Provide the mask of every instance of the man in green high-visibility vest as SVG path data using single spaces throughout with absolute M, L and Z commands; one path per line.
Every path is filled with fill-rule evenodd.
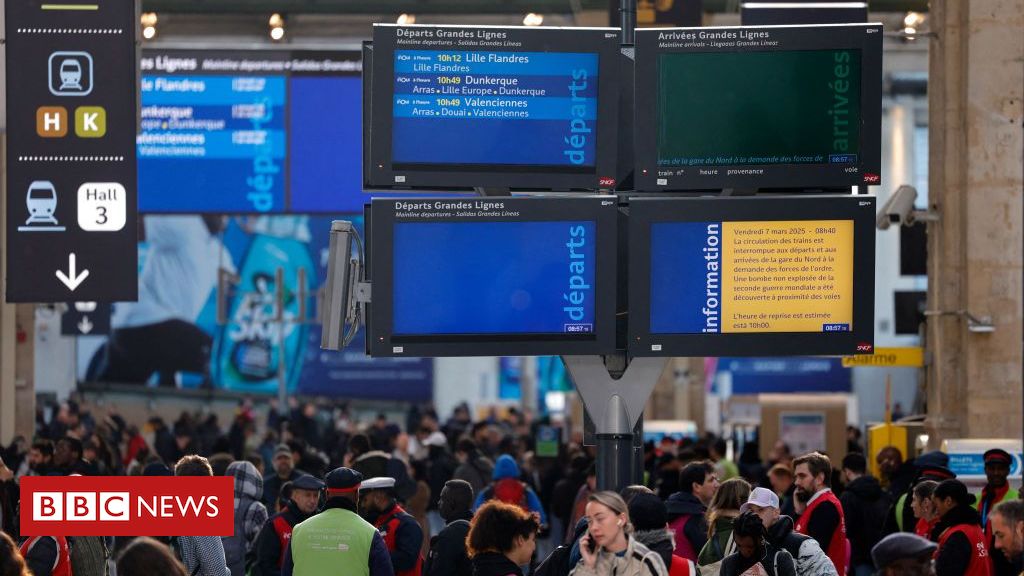
M 286 551 L 281 572 L 282 576 L 326 576 L 330 575 L 359 576 L 394 576 L 390 555 L 383 539 L 375 527 L 364 520 L 356 513 L 358 492 L 363 477 L 361 473 L 341 466 L 326 475 L 326 502 L 324 510 L 294 527 L 289 545 Z

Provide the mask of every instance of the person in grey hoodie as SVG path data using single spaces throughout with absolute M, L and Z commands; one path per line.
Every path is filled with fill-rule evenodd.
M 247 565 L 252 563 L 249 559 L 254 560 L 254 544 L 261 528 L 268 518 L 267 509 L 260 500 L 263 495 L 263 479 L 254 465 L 247 461 L 234 461 L 227 468 L 226 475 L 234 479 L 234 509 L 236 533 L 231 536 L 222 538 L 228 566 L 231 570 L 233 576 L 244 576 Z

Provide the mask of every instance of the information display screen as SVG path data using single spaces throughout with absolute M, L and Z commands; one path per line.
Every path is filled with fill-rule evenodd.
M 371 203 L 369 248 L 373 291 L 369 346 L 371 355 L 448 355 L 537 354 L 588 353 L 614 348 L 616 200 L 588 197 L 579 199 L 542 199 L 511 198 L 487 199 L 375 200 Z
M 880 183 L 881 26 L 848 25 L 641 30 L 637 34 L 637 136 L 638 188 L 646 190 L 700 189 L 723 187 L 781 188 L 818 188 Z
M 143 73 L 141 84 L 141 132 L 137 138 L 140 210 L 152 213 L 203 213 L 360 212 L 364 201 L 360 177 L 361 133 L 359 122 L 361 97 L 360 52 L 146 50 L 141 61 Z
M 634 200 L 631 207 L 631 333 L 638 354 L 672 350 L 676 355 L 809 354 L 848 354 L 869 352 L 873 345 L 874 243 L 874 198 L 866 196 L 835 198 L 810 197 L 799 199 L 712 199 Z
M 398 188 L 439 187 L 449 188 L 490 187 L 544 189 L 594 189 L 614 187 L 618 46 L 617 35 L 613 29 L 560 29 L 376 25 L 372 50 L 372 94 L 368 115 L 371 146 L 367 178 L 372 187 Z

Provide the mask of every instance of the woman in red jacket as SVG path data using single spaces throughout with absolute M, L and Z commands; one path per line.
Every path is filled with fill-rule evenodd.
M 975 497 L 969 494 L 965 485 L 958 480 L 950 479 L 940 483 L 935 489 L 932 500 L 940 519 L 932 532 L 931 539 L 939 544 L 935 556 L 936 576 L 992 576 L 991 563 L 978 512 L 971 507 Z

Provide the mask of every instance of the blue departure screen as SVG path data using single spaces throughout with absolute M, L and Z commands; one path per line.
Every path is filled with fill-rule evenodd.
M 504 165 L 526 165 L 586 168 L 595 166 L 598 94 L 598 55 L 594 53 L 570 53 L 398 50 L 394 54 L 394 90 L 392 144 L 393 164 Z
M 139 195 L 139 211 L 187 212 L 192 211 L 241 211 L 274 212 L 284 210 L 286 142 L 285 130 L 286 78 L 282 76 L 145 76 L 142 81 L 142 132 L 137 139 Z
M 488 222 L 398 223 L 394 225 L 393 331 L 395 335 L 474 334 L 593 334 L 595 318 L 594 295 L 596 224 L 592 221 L 555 221 L 551 222 Z

